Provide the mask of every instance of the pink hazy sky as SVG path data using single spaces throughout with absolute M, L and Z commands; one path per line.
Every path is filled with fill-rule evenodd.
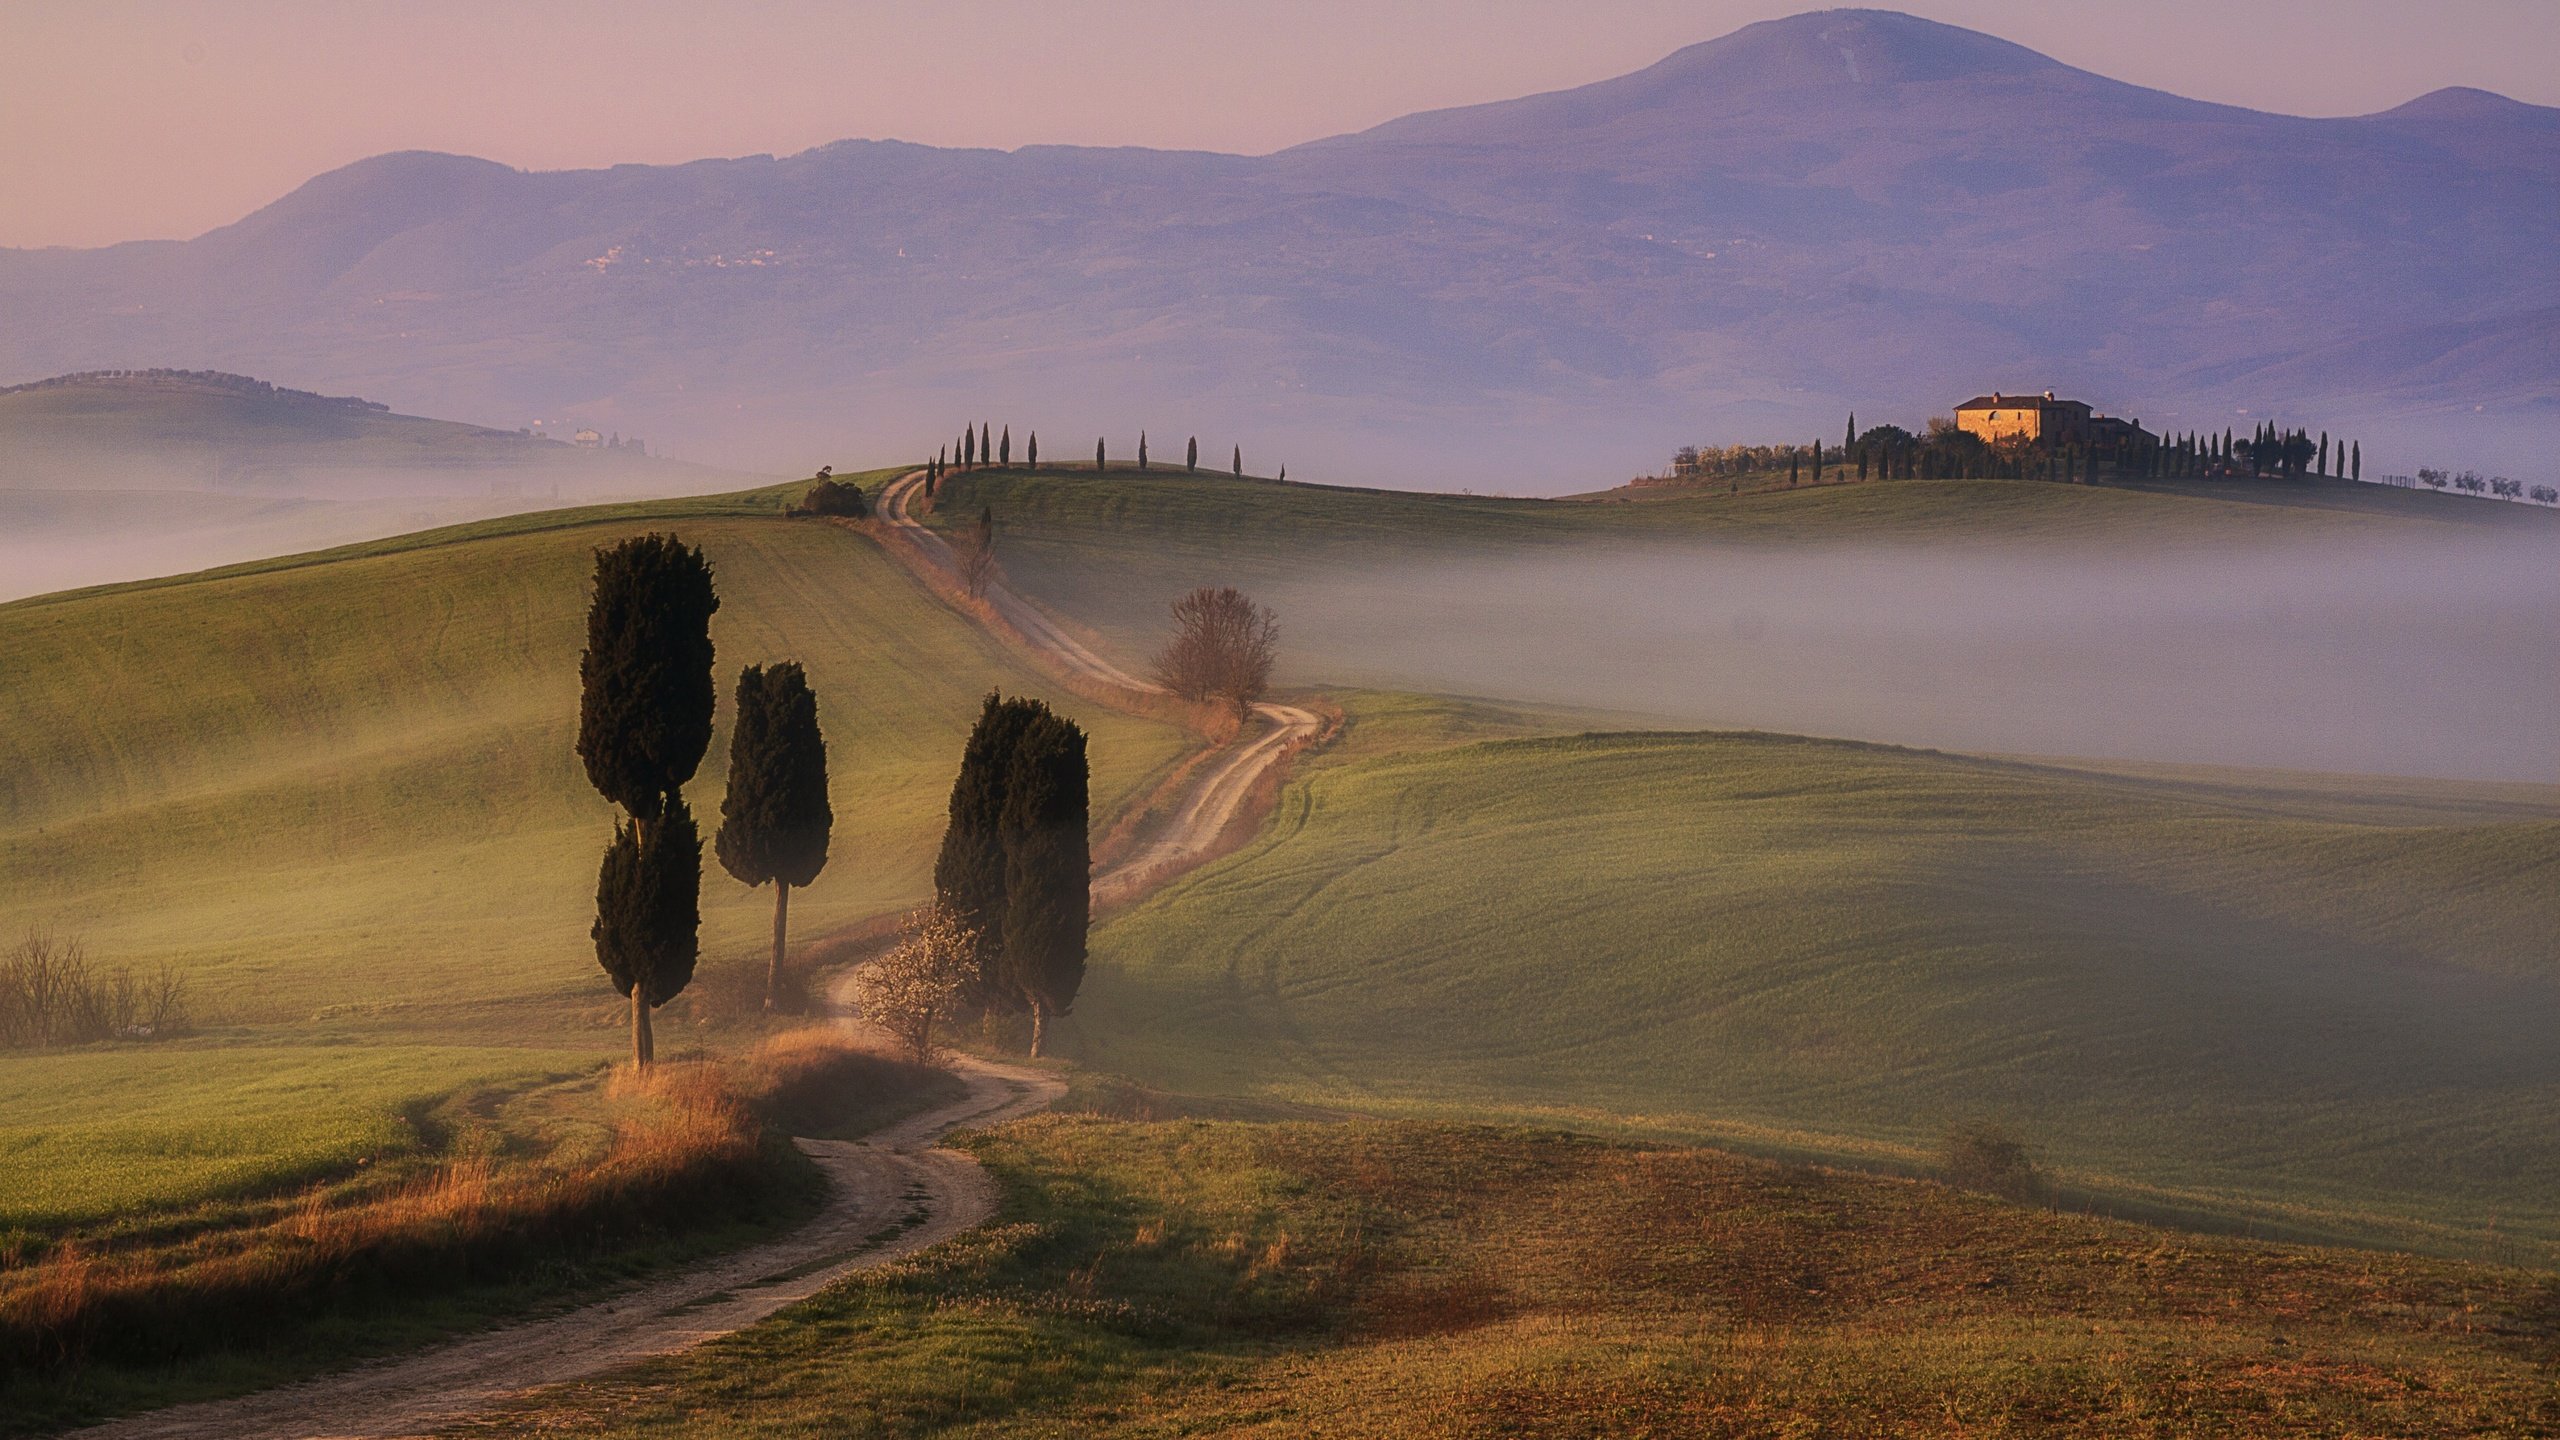
M 0 246 L 83 245 L 194 234 L 237 219 L 321 171 L 385 150 L 434 148 L 541 170 L 799 150 L 851 136 L 1005 148 L 1034 143 L 1119 144 L 1259 153 L 1425 109 L 1563 88 L 1641 68 L 1679 47 L 1809 5 L 1771 0 L 924 0 L 911 4 L 644 0 L 382 4 L 337 0 L 0 0 Z M 2540 104 L 2560 104 L 2559 0 L 1909 0 L 1895 8 L 1997 33 L 2086 69 L 2195 97 L 2311 116 L 2370 113 L 2446 84 L 2476 85 Z

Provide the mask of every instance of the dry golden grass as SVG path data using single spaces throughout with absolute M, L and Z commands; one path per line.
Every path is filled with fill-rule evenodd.
M 637 1251 L 711 1227 L 729 1233 L 789 1218 L 816 1197 L 814 1183 L 782 1132 L 860 1131 L 931 1102 L 955 1086 L 945 1073 L 899 1061 L 832 1028 L 812 1027 L 772 1036 L 738 1059 L 664 1063 L 642 1074 L 623 1068 L 564 1102 L 571 1121 L 541 1153 L 505 1153 L 521 1130 L 461 1135 L 439 1156 L 385 1166 L 259 1204 L 78 1233 L 0 1255 L 0 1411 L 75 1413 L 84 1408 L 81 1382 L 99 1367 L 149 1370 L 261 1345 L 290 1347 L 299 1330 L 385 1312 L 406 1319 L 467 1287 L 518 1285 L 526 1273 L 589 1260 L 611 1271 Z
M 1548 1132 L 1408 1124 L 1118 1123 L 1050 1116 L 991 1131 L 970 1142 L 1007 1188 L 997 1223 L 910 1260 L 856 1277 L 771 1322 L 642 1371 L 565 1389 L 486 1425 L 492 1433 L 626 1437 L 1267 1435 L 1275 1437 L 1648 1436 L 2521 1436 L 2560 1428 L 2560 1291 L 2534 1272 L 2401 1256 L 2208 1238 L 2002 1203 L 1935 1185 L 1749 1159 L 1710 1150 L 1613 1144 Z

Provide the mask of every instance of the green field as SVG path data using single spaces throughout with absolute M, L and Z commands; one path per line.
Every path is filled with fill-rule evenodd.
M 680 1356 L 535 1396 L 483 1422 L 491 1433 L 579 1437 L 1528 1436 L 2450 1436 L 2543 1434 L 2560 1420 L 2547 1367 L 2560 1347 L 2560 1305 L 2543 1277 L 2496 1267 L 2182 1236 L 2117 1222 L 2021 1209 L 1930 1185 L 1558 1134 L 1409 1124 L 1116 1123 L 1047 1116 L 968 1140 L 1006 1188 L 996 1222 L 923 1255 L 861 1274 L 766 1323 Z
M 1097 932 L 1093 973 L 1063 1043 L 1088 1065 L 1157 1086 L 1379 1112 L 1534 1120 L 1910 1165 L 1953 1123 L 1993 1121 L 2034 1145 L 2082 1191 L 2138 1213 L 2217 1215 L 2289 1233 L 2560 1257 L 2560 849 L 2560 790 L 2178 772 L 2108 773 L 1768 735 L 1601 734 L 1457 744 L 1482 715 L 1368 696 L 1354 700 L 1346 743 L 1291 786 L 1262 838 Z
M 829 868 L 791 907 L 803 939 L 921 899 L 961 738 L 988 687 L 1053 695 L 1094 734 L 1095 808 L 1102 814 L 1173 762 L 1183 737 L 1066 697 L 919 590 L 866 538 L 822 523 L 782 519 L 777 491 L 519 517 L 215 573 L 0 605 L 0 944 L 38 928 L 81 939 L 104 965 L 176 969 L 188 979 L 201 1034 L 187 1040 L 0 1057 L 0 1225 L 85 1220 L 290 1180 L 412 1142 L 406 1109 L 458 1089 L 594 1069 L 623 1052 L 623 1007 L 594 963 L 587 931 L 596 862 L 613 823 L 572 753 L 586 582 L 595 546 L 647 528 L 674 528 L 709 552 L 724 604 L 714 623 L 725 715 L 689 796 L 707 831 L 716 820 L 726 751 L 726 692 L 740 665 L 793 657 L 808 667 L 829 741 L 837 823 Z M 770 923 L 771 891 L 746 891 L 713 866 L 704 880 L 704 973 L 663 1019 L 662 1042 L 680 1048 L 749 992 Z

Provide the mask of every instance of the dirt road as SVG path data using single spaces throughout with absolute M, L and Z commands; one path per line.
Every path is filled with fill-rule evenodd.
M 85 1440 L 175 1440 L 196 1437 L 290 1440 L 423 1436 L 541 1386 L 581 1379 L 648 1357 L 679 1351 L 755 1323 L 856 1270 L 920 1250 L 981 1223 L 995 1208 L 995 1186 L 973 1159 L 938 1143 L 955 1127 L 996 1123 L 1045 1108 L 1064 1087 L 1046 1072 L 962 1056 L 951 1063 L 967 1086 L 964 1098 L 857 1141 L 799 1140 L 830 1181 L 821 1214 L 783 1238 L 664 1276 L 630 1292 L 571 1311 L 478 1334 L 418 1353 L 231 1400 L 173 1407 L 74 1432 Z M 1294 706 L 1257 706 L 1262 730 L 1244 735 L 1205 764 L 1158 833 L 1094 880 L 1096 899 L 1124 898 L 1208 851 L 1291 741 L 1314 731 L 1318 717 Z M 1102 684 L 1156 691 L 1067 635 L 1035 608 L 997 586 L 986 597 L 1012 626 L 1060 664 Z M 922 482 L 920 471 L 893 484 L 882 506 L 913 561 L 949 567 L 949 548 L 907 514 L 908 498 Z M 840 982 L 831 1002 L 854 1025 Z
M 1207 854 L 1249 799 L 1258 781 L 1296 742 L 1316 733 L 1320 717 L 1304 708 L 1265 701 L 1252 709 L 1256 724 L 1204 767 L 1173 814 L 1135 850 L 1093 880 L 1096 906 L 1120 902 Z M 1124 670 L 1063 631 L 1042 612 L 999 584 L 990 584 L 982 598 L 1013 628 L 1063 667 L 1099 684 L 1143 694 L 1163 694 L 1163 688 Z M 958 562 L 946 542 L 914 518 L 913 509 L 923 490 L 924 472 L 919 469 L 891 482 L 880 495 L 880 515 L 912 560 L 957 575 Z

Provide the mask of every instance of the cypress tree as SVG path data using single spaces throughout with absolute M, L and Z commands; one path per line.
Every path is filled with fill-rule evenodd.
M 707 627 L 719 604 L 710 567 L 700 551 L 669 534 L 652 533 L 597 550 L 586 648 L 581 658 L 582 701 L 576 749 L 596 790 L 642 823 L 654 819 L 695 772 L 709 741 L 716 694 L 711 673 L 713 648 Z
M 1146 432 L 1142 429 L 1141 435 L 1137 449 L 1137 468 L 1143 472 L 1149 468 L 1148 442 Z
M 1106 467 L 1105 439 L 1097 438 L 1095 468 L 1097 472 L 1103 471 Z
M 1089 784 L 1086 738 L 1079 728 L 1039 705 L 1016 737 L 1005 795 L 1003 972 L 1008 985 L 1033 1015 L 1031 1056 L 1041 1056 L 1048 1017 L 1070 1011 L 1084 972 L 1090 911 Z
M 2329 474 L 2330 441 L 2328 432 L 2323 431 L 2319 438 L 2317 450 L 2317 473 L 2325 479 Z
M 809 885 L 826 864 L 832 821 L 824 740 L 818 722 L 816 701 L 797 662 L 781 662 L 769 668 L 750 666 L 741 671 L 737 688 L 728 781 L 715 848 L 721 864 L 733 877 L 753 888 L 771 880 L 776 886 L 776 906 L 764 1006 L 768 1013 L 775 1009 L 786 952 L 788 895 L 792 887 Z
M 1798 482 L 1800 474 L 1800 459 L 1796 452 L 1790 447 L 1789 456 L 1789 487 L 1793 488 Z
M 1243 476 L 1240 445 L 1235 447 L 1233 458 L 1233 475 L 1240 480 Z
M 1032 432 L 1027 436 L 1026 455 L 1026 465 L 1029 470 L 1036 471 L 1038 463 L 1038 450 L 1036 432 Z
M 1812 445 L 1812 480 L 1815 485 L 1821 484 L 1824 465 L 1824 460 L 1822 447 L 1818 439 Z
M 1198 444 L 1196 436 L 1191 436 L 1187 442 L 1185 468 L 1187 473 L 1195 473 L 1198 461 Z
M 1843 453 L 1855 447 L 1857 442 L 1857 429 L 1853 410 L 1848 416 L 1847 426 L 1844 438 Z
M 628 813 L 600 868 L 595 939 L 599 961 L 631 1001 L 634 1065 L 650 1064 L 654 1052 L 649 1013 L 689 983 L 697 940 L 700 844 L 680 794 L 707 749 L 714 701 L 709 620 L 719 607 L 711 569 L 701 553 L 671 535 L 648 534 L 597 551 L 586 648 L 581 657 L 582 706 L 576 749 L 596 790 Z
M 2360 482 L 2361 476 L 2361 453 L 2360 440 L 2353 443 L 2352 458 L 2351 478 Z
M 599 870 L 596 919 L 590 931 L 599 963 L 631 1005 L 634 1067 L 645 1067 L 655 1060 L 650 1012 L 681 992 L 690 981 L 698 956 L 700 841 L 691 813 L 679 796 L 668 796 L 655 823 L 620 821 Z
M 979 973 L 972 997 L 982 1006 L 1008 1010 L 1016 1005 L 1015 992 L 1006 985 L 998 964 L 1004 945 L 1006 867 L 1003 834 L 1007 788 L 1018 737 L 1035 712 L 1034 703 L 989 692 L 964 747 L 961 763 L 949 800 L 947 828 L 933 873 L 939 906 L 978 936 Z
M 975 464 L 975 431 L 969 427 L 964 427 L 963 435 L 960 444 L 961 463 L 965 468 Z
M 1010 466 L 1010 436 L 1009 423 L 1003 430 L 999 441 L 998 462 L 999 466 Z
M 991 428 L 985 421 L 980 425 L 978 453 L 982 464 L 993 463 L 994 453 L 991 444 Z

